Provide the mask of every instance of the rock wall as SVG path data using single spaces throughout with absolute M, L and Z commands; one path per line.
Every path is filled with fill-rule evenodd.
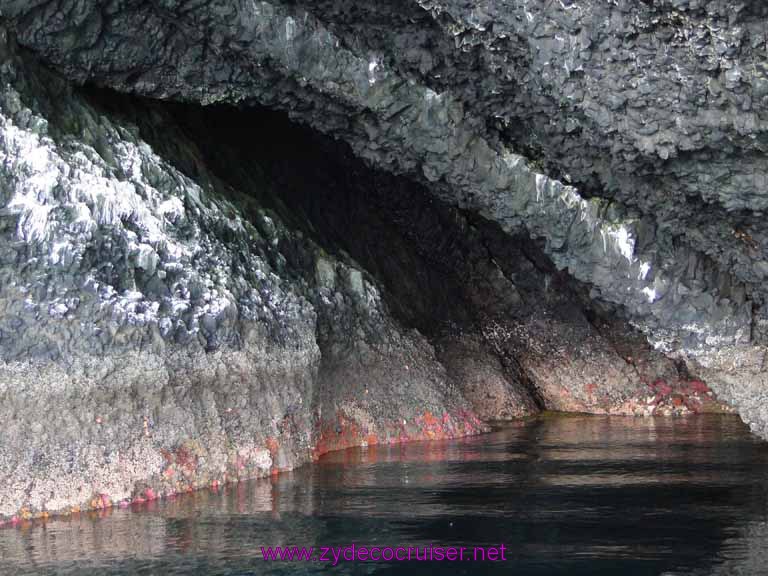
M 518 417 L 544 409 L 620 414 L 680 413 L 722 409 L 717 397 L 735 407 L 756 433 L 768 437 L 764 277 L 768 272 L 765 223 L 766 9 L 758 2 L 687 1 L 627 2 L 517 0 L 513 2 L 290 2 L 1 0 L 0 133 L 0 417 L 7 423 L 0 447 L 0 516 L 27 515 L 141 499 L 292 467 L 328 450 L 366 443 L 452 436 L 484 430 L 483 420 Z
M 523 230 L 546 241 L 548 254 L 559 267 L 592 284 L 600 297 L 623 306 L 668 351 L 700 355 L 713 348 L 740 346 L 751 341 L 752 301 L 747 302 L 744 281 L 756 285 L 760 280 L 760 232 L 734 222 L 735 229 L 713 231 L 696 227 L 697 238 L 723 239 L 721 246 L 687 242 L 678 231 L 695 225 L 679 218 L 680 208 L 668 217 L 666 206 L 677 204 L 678 180 L 660 183 L 663 195 L 644 208 L 615 197 L 615 187 L 635 198 L 644 196 L 631 181 L 626 184 L 611 164 L 602 175 L 597 195 L 593 187 L 586 193 L 549 177 L 515 151 L 518 142 L 486 128 L 496 118 L 504 124 L 518 121 L 503 109 L 490 104 L 476 91 L 471 99 L 461 89 L 464 83 L 488 81 L 485 93 L 517 113 L 558 124 L 543 103 L 518 106 L 494 84 L 499 73 L 525 95 L 542 92 L 559 100 L 563 132 L 584 132 L 576 118 L 602 129 L 593 136 L 603 144 L 596 154 L 603 163 L 610 158 L 655 187 L 659 183 L 623 157 L 669 158 L 680 147 L 642 126 L 662 117 L 669 124 L 675 108 L 694 107 L 690 115 L 715 117 L 699 130 L 694 122 L 672 132 L 690 132 L 687 148 L 715 146 L 730 135 L 749 149 L 761 126 L 758 111 L 736 116 L 729 124 L 748 125 L 739 138 L 737 127 L 730 127 L 723 110 L 731 101 L 698 104 L 696 99 L 671 87 L 693 82 L 712 46 L 744 44 L 745 33 L 759 47 L 759 17 L 751 12 L 741 15 L 758 23 L 733 39 L 715 33 L 724 19 L 735 17 L 720 1 L 680 11 L 665 6 L 576 2 L 548 9 L 550 2 L 517 2 L 511 8 L 490 2 L 478 8 L 466 3 L 400 3 L 391 8 L 369 8 L 370 18 L 392 17 L 387 29 L 398 35 L 398 24 L 416 9 L 426 30 L 419 35 L 410 26 L 413 50 L 408 45 L 390 51 L 405 54 L 424 49 L 417 42 L 429 33 L 453 37 L 455 54 L 477 44 L 476 50 L 504 64 L 477 70 L 473 78 L 457 77 L 458 91 L 450 82 L 437 91 L 391 55 L 389 60 L 360 40 L 359 28 L 345 34 L 345 21 L 353 19 L 365 26 L 357 11 L 343 3 L 307 10 L 300 5 L 264 2 L 233 5 L 208 1 L 186 11 L 182 2 L 127 2 L 100 9 L 98 3 L 9 2 L 5 11 L 16 23 L 22 41 L 78 81 L 90 81 L 159 98 L 180 98 L 207 104 L 212 102 L 257 102 L 289 110 L 293 117 L 348 141 L 358 155 L 386 169 L 426 181 L 437 196 L 499 223 L 508 232 Z M 675 99 L 641 102 L 639 89 L 610 89 L 626 76 L 643 85 L 646 70 L 661 77 L 647 92 Z M 663 66 L 624 53 L 645 41 L 652 56 L 667 51 Z M 683 37 L 708 30 L 699 55 Z M 588 134 L 575 139 L 579 163 L 585 146 L 589 148 Z M 698 189 L 699 207 L 713 200 L 712 195 Z M 747 85 L 760 84 L 764 76 L 757 68 Z M 755 56 L 749 51 L 737 63 L 745 69 Z M 677 43 L 666 33 L 674 23 L 680 31 Z M 709 180 L 718 181 L 715 165 L 708 165 Z M 567 179 L 573 180 L 568 163 L 561 166 Z M 608 115 L 611 104 L 624 115 Z M 122 31 L 120 35 L 104 33 L 106 28 Z M 749 271 L 735 265 L 739 257 Z
M 348 141 L 357 154 L 378 166 L 425 181 L 436 196 L 497 222 L 508 232 L 522 230 L 546 241 L 546 252 L 561 269 L 592 285 L 596 297 L 621 305 L 659 348 L 709 365 L 708 352 L 727 349 L 739 358 L 743 347 L 763 341 L 762 280 L 767 270 L 760 199 L 765 182 L 763 94 L 766 83 L 764 9 L 757 3 L 741 3 L 736 9 L 721 1 L 667 3 L 518 1 L 511 4 L 446 2 L 348 3 L 200 3 L 190 10 L 181 2 L 123 2 L 99 8 L 97 3 L 7 1 L 4 13 L 15 21 L 20 40 L 77 81 L 90 81 L 159 98 L 179 98 L 197 102 L 254 102 L 289 110 L 292 117 Z
M 395 322 L 370 277 L 353 262 L 329 256 L 316 244 L 205 171 L 194 181 L 160 156 L 140 137 L 138 127 L 110 119 L 67 85 L 16 54 L 12 43 L 3 37 L 0 96 L 1 271 L 0 298 L 0 420 L 4 423 L 0 445 L 0 519 L 20 518 L 150 499 L 240 478 L 260 476 L 299 465 L 329 449 L 350 445 L 463 435 L 483 430 L 424 338 Z M 180 159 L 196 159 L 195 145 L 168 129 Z

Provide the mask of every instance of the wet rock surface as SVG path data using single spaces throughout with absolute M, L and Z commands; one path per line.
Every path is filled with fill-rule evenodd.
M 649 414 L 657 409 L 646 405 L 650 384 L 658 379 L 674 382 L 682 377 L 675 363 L 650 347 L 643 335 L 631 329 L 615 307 L 602 306 L 590 299 L 589 288 L 557 269 L 536 243 L 523 236 L 511 238 L 495 224 L 434 200 L 425 187 L 361 165 L 347 146 L 260 111 L 244 112 L 221 106 L 202 113 L 195 107 L 173 106 L 175 119 L 193 132 L 195 141 L 212 141 L 205 153 L 208 162 L 224 172 L 227 166 L 249 165 L 258 157 L 271 181 L 279 183 L 280 204 L 292 214 L 301 214 L 312 223 L 312 233 L 337 250 L 347 253 L 384 283 L 384 297 L 399 320 L 433 340 L 439 358 L 470 404 L 479 398 L 489 420 L 543 408 L 573 411 L 622 414 Z M 266 145 L 246 144 L 258 128 L 277 135 Z M 229 176 L 238 188 L 251 190 L 255 187 L 246 174 Z M 297 149 L 297 142 L 310 143 Z
M 327 450 L 355 445 L 457 436 L 484 430 L 483 420 L 519 417 L 544 408 L 610 414 L 677 414 L 735 407 L 756 433 L 768 437 L 764 288 L 768 265 L 765 225 L 766 11 L 758 2 L 549 2 L 534 0 L 511 2 L 199 2 L 0 0 L 0 81 L 0 421 L 7 422 L 0 446 L 0 516 L 30 515 L 154 498 L 224 481 L 292 468 Z
M 463 395 L 478 417 L 490 421 L 515 419 L 537 413 L 543 406 L 538 400 L 538 394 L 527 389 L 525 384 L 511 379 L 509 372 L 504 366 L 499 357 L 483 346 L 483 341 L 464 334 L 456 337 L 448 338 L 439 343 L 439 357 L 461 389 Z
M 369 275 L 348 259 L 332 258 L 299 231 L 288 230 L 274 213 L 257 206 L 203 168 L 194 181 L 161 157 L 141 138 L 138 126 L 112 120 L 64 83 L 21 59 L 8 43 L 3 48 L 2 131 L 3 226 L 0 409 L 3 431 L 0 447 L 0 516 L 7 520 L 150 500 L 220 483 L 290 469 L 327 450 L 345 445 L 457 436 L 479 432 L 485 427 L 468 408 L 423 337 L 394 322 Z M 156 124 L 165 126 L 179 166 L 200 158 L 193 143 L 162 121 L 162 111 L 154 110 Z

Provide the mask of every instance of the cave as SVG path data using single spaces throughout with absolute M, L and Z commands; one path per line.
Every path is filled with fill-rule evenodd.
M 721 501 L 736 513 L 765 499 L 761 483 L 737 476 L 752 500 L 730 487 L 709 495 L 699 450 L 719 466 L 765 461 L 768 237 L 766 12 L 759 2 L 599 2 L 595 0 L 463 3 L 454 0 L 201 2 L 0 0 L 0 480 L 0 528 L 16 528 L 80 514 L 159 506 L 166 520 L 175 499 L 215 491 L 214 497 L 267 490 L 273 515 L 279 516 L 279 485 L 303 508 L 323 517 L 319 534 L 346 534 L 327 514 L 334 497 L 356 510 L 352 492 L 392 482 L 418 461 L 434 494 L 442 494 L 438 479 L 468 477 L 429 504 L 455 512 L 488 545 L 492 530 L 507 530 L 523 556 L 542 542 L 580 546 L 583 529 L 601 534 L 590 559 L 611 569 L 643 570 L 642 545 L 657 550 L 648 561 L 661 574 L 676 567 L 659 542 L 674 539 L 689 568 L 708 572 L 728 555 L 698 567 L 681 537 L 690 518 L 668 513 L 677 489 L 653 488 L 654 481 L 685 487 L 684 514 Z M 602 489 L 613 498 L 611 529 L 550 522 L 548 507 L 517 527 L 461 517 L 465 500 L 490 515 L 519 510 L 515 481 L 554 510 L 573 487 L 587 517 Z M 752 536 L 766 529 L 750 515 L 735 528 L 720 516 L 702 523 L 700 537 L 726 551 L 729 529 Z M 656 507 L 636 511 L 649 521 L 632 527 L 616 511 L 646 494 Z M 462 544 L 441 523 L 413 532 Z M 612 532 L 631 535 L 632 555 L 621 556 Z M 484 494 L 475 458 L 491 471 L 492 487 Z M 614 454 L 639 487 L 611 472 Z M 559 569 L 590 570 L 576 555 Z M 519 565 L 533 574 L 539 560 L 533 552 Z M 408 491 L 392 496 L 405 514 Z M 245 507 L 264 513 L 253 494 Z M 362 513 L 352 523 L 367 534 Z M 740 567 L 754 563 L 751 546 Z M 464 469 L 450 468 L 457 453 Z

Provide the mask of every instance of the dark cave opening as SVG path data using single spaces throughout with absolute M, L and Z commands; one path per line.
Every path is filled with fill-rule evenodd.
M 509 379 L 526 389 L 538 408 L 571 409 L 569 404 L 558 404 L 557 382 L 563 377 L 540 367 L 546 364 L 560 365 L 576 381 L 583 381 L 587 401 L 609 402 L 630 381 L 653 379 L 642 371 L 677 378 L 680 371 L 649 346 L 644 336 L 627 322 L 620 309 L 595 297 L 589 287 L 556 268 L 540 244 L 523 234 L 512 236 L 493 223 L 435 199 L 424 186 L 369 166 L 353 154 L 347 144 L 291 121 L 284 113 L 256 107 L 210 106 L 152 101 L 91 87 L 84 90 L 89 101 L 106 115 L 139 128 L 142 138 L 167 160 L 197 182 L 209 182 L 228 193 L 247 218 L 255 207 L 270 209 L 289 228 L 299 231 L 329 254 L 362 268 L 383 288 L 382 295 L 394 318 L 406 329 L 415 329 L 426 337 L 447 369 L 462 372 L 455 359 L 494 358 Z M 289 270 L 307 270 L 304 251 L 279 248 L 290 261 Z M 591 396 L 593 381 L 602 381 L 609 391 L 601 397 Z M 333 353 L 325 353 L 323 362 L 333 364 Z M 192 149 L 180 147 L 179 142 L 191 143 Z M 636 358 L 645 358 L 640 368 Z
M 241 108 L 225 105 L 202 107 L 185 103 L 151 101 L 96 88 L 87 88 L 88 99 L 104 111 L 138 125 L 143 137 L 192 179 L 214 175 L 277 214 L 289 226 L 309 236 L 330 253 L 350 257 L 383 284 L 388 305 L 403 324 L 434 338 L 445 331 L 471 329 L 487 317 L 523 318 L 545 294 L 553 293 L 590 318 L 616 313 L 610 306 L 589 300 L 588 289 L 556 269 L 537 243 L 526 236 L 509 237 L 494 223 L 447 205 L 433 197 L 421 184 L 371 168 L 353 154 L 346 144 L 291 121 L 284 113 L 256 107 Z M 194 153 L 171 148 L 173 140 L 166 135 L 178 126 L 199 149 Z M 514 292 L 507 294 L 499 279 L 504 280 Z

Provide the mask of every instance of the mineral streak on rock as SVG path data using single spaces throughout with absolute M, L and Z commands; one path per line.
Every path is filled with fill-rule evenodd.
M 768 273 L 766 122 L 768 87 L 764 4 L 715 0 L 465 2 L 461 0 L 185 2 L 180 1 L 0 0 L 0 420 L 5 424 L 0 449 L 0 520 L 151 500 L 160 496 L 291 468 L 328 450 L 363 444 L 449 437 L 481 431 L 484 419 L 516 417 L 544 408 L 618 414 L 683 413 L 722 408 L 713 393 L 734 406 L 755 431 L 768 438 L 765 278 Z M 312 130 L 290 128 L 264 113 L 248 124 L 246 116 L 256 105 L 283 112 Z M 95 96 L 67 84 L 93 84 L 132 95 Z M 269 127 L 290 135 L 282 145 Z M 224 115 L 213 104 L 238 105 Z

